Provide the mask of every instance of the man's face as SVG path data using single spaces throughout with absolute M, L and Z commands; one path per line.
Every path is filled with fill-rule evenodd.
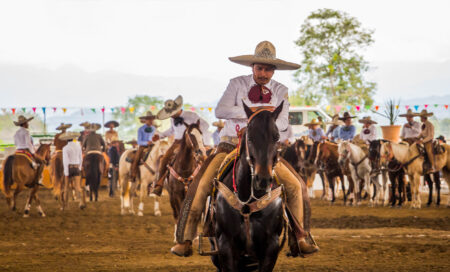
M 407 116 L 406 118 L 408 123 L 411 123 L 413 120 L 413 116 Z
M 28 129 L 29 128 L 29 124 L 28 123 L 24 123 L 23 126 L 24 128 Z
M 428 119 L 424 116 L 421 116 L 420 118 L 422 123 L 423 122 L 424 122 Z
M 344 119 L 346 120 L 344 121 L 346 126 L 350 126 L 352 123 L 352 122 L 351 118 L 346 118 L 348 119 Z
M 260 85 L 264 85 L 268 83 L 271 79 L 274 73 L 275 69 L 275 67 L 271 65 L 263 64 L 253 64 L 252 68 L 254 81 L 258 84 Z
M 155 119 L 146 119 L 145 123 L 146 123 L 147 126 L 151 126 L 153 124 L 153 120 Z

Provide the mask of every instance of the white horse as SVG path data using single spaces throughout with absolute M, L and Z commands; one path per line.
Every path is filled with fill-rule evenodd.
M 148 185 L 154 181 L 159 164 L 160 159 L 167 150 L 169 144 L 165 141 L 156 141 L 150 153 L 146 159 L 144 164 L 139 166 L 140 174 L 140 178 L 133 182 L 130 181 L 130 173 L 131 163 L 126 160 L 130 152 L 137 150 L 135 149 L 129 149 L 122 154 L 119 163 L 119 187 L 121 203 L 121 214 L 124 215 L 128 209 L 128 213 L 135 214 L 133 201 L 133 197 L 136 191 L 137 186 L 140 184 L 140 201 L 138 209 L 138 216 L 143 216 L 144 205 L 143 198 L 147 195 Z M 161 212 L 159 203 L 160 197 L 154 196 L 154 212 L 155 216 L 161 216 Z
M 405 168 L 405 172 L 411 184 L 411 191 L 412 195 L 411 208 L 421 208 L 421 202 L 419 189 L 420 185 L 420 177 L 424 175 L 423 170 L 423 166 L 424 158 L 418 149 L 417 144 L 408 145 L 392 143 L 393 142 L 387 142 L 382 144 L 380 151 L 380 163 L 385 165 L 390 161 L 394 159 L 398 161 Z M 442 170 L 444 178 L 450 187 L 450 145 L 444 145 L 445 152 L 435 156 L 436 170 Z M 447 206 L 450 206 L 450 198 L 448 198 Z
M 346 162 L 349 161 L 349 166 L 352 178 L 355 184 L 354 189 L 356 197 L 356 205 L 359 205 L 361 200 L 359 195 L 360 193 L 360 182 L 363 182 L 365 191 L 369 194 L 369 206 L 377 205 L 381 194 L 381 186 L 377 179 L 372 179 L 372 181 L 376 189 L 375 204 L 372 198 L 373 194 L 373 188 L 371 185 L 371 169 L 372 170 L 368 156 L 364 152 L 360 147 L 356 145 L 346 141 L 339 143 L 338 154 L 339 152 L 339 164 L 344 166 Z

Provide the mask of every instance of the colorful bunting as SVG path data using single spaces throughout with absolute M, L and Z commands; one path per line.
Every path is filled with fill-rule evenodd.
M 332 106 L 328 105 L 326 107 L 326 111 L 329 111 L 331 107 Z
M 335 107 L 336 114 L 337 113 L 339 113 L 342 107 L 343 106 L 338 105 L 333 106 Z
M 46 111 L 46 107 L 42 107 L 42 111 L 45 115 Z
M 25 114 L 26 111 L 26 108 L 24 107 L 23 106 L 22 110 Z
M 195 111 L 195 108 L 193 107 L 189 108 L 192 110 L 190 111 Z
M 375 107 L 376 112 L 377 111 L 379 110 L 379 106 L 377 104 Z
M 425 109 L 428 107 L 428 104 L 426 104 L 424 105 Z
M 418 111 L 419 105 L 414 105 L 415 110 Z
M 409 105 L 405 105 L 406 110 L 410 109 L 409 108 Z
M 365 109 L 368 110 L 372 107 L 369 105 L 365 105 Z
M 67 108 L 62 108 L 62 110 L 65 114 L 67 110 Z
M 360 106 L 358 105 L 356 106 L 355 106 L 357 111 L 360 111 Z
M 347 110 L 350 111 L 352 107 L 349 105 L 347 105 Z
M 15 114 L 16 110 L 17 109 L 13 108 L 11 109 L 13 116 Z
M 399 105 L 396 105 L 395 108 L 398 109 L 399 109 Z
M 212 112 L 212 107 L 209 107 L 208 110 L 210 112 Z
M 53 107 L 53 111 L 56 112 L 57 108 L 55 107 Z
M 130 113 L 133 113 L 135 109 L 135 107 L 130 107 L 129 109 Z
M 91 108 L 91 111 L 94 113 L 96 113 L 96 109 L 95 108 Z
M 123 115 L 124 114 L 126 110 L 126 108 L 125 107 L 121 107 L 121 111 Z
M 102 107 L 101 110 L 103 114 L 105 111 L 105 107 Z
M 35 114 L 36 112 L 36 107 L 33 107 L 32 109 Z
M 445 109 L 447 110 L 448 108 L 448 104 L 444 105 Z

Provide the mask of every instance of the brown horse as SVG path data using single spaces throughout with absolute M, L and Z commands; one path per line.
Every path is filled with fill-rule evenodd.
M 98 200 L 98 190 L 100 186 L 101 179 L 106 167 L 106 161 L 102 152 L 93 150 L 87 152 L 83 159 L 83 167 L 85 175 L 86 180 L 85 184 L 89 187 L 89 193 L 90 201 L 93 202 L 93 194 L 96 202 Z
M 326 141 L 318 144 L 317 149 L 317 153 L 315 163 L 315 165 L 322 165 L 324 170 L 325 177 L 328 181 L 331 192 L 331 203 L 335 203 L 335 187 L 337 180 L 338 177 L 341 184 L 343 193 L 344 205 L 347 201 L 347 195 L 345 190 L 344 177 L 344 173 L 339 165 L 338 161 L 339 157 L 338 150 L 338 144 Z M 349 181 L 349 184 L 353 185 L 353 181 L 350 174 L 348 177 Z
M 185 123 L 186 129 L 180 144 L 172 165 L 168 165 L 169 173 L 167 188 L 169 193 L 171 207 L 173 211 L 173 215 L 175 222 L 175 234 L 177 226 L 176 223 L 178 219 L 183 202 L 185 198 L 188 186 L 199 171 L 200 167 L 206 156 L 206 151 L 203 143 L 202 134 L 199 127 L 199 120 L 197 123 L 189 125 Z
M 34 169 L 27 155 L 23 154 L 15 154 L 9 156 L 5 161 L 3 166 L 4 172 L 4 192 L 8 206 L 14 211 L 16 208 L 16 197 L 26 186 L 31 187 L 31 191 L 25 206 L 24 217 L 28 217 L 33 198 L 36 201 L 39 214 L 44 218 L 45 214 L 40 205 L 40 201 L 37 194 L 39 188 L 39 184 L 33 184 L 37 174 L 42 174 L 42 172 L 44 165 L 41 164 L 38 169 Z M 47 163 L 50 161 L 50 144 L 41 144 L 36 152 L 35 156 Z M 11 187 L 14 183 L 16 187 L 13 193 Z

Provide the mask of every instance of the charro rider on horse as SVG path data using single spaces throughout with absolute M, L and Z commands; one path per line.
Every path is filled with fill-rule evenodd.
M 198 120 L 200 123 L 199 128 L 202 133 L 204 142 L 206 142 L 206 138 L 208 135 L 208 123 L 197 114 L 198 113 L 183 110 L 183 100 L 182 96 L 178 96 L 175 100 L 169 100 L 165 101 L 164 106 L 157 114 L 157 118 L 160 120 L 164 120 L 170 118 L 171 123 L 171 127 L 167 130 L 163 132 L 157 132 L 153 138 L 154 141 L 170 136 L 174 135 L 174 142 L 164 155 L 161 160 L 160 166 L 158 172 L 158 177 L 154 184 L 152 193 L 156 195 L 160 196 L 162 192 L 163 184 L 168 172 L 167 165 L 170 164 L 177 148 L 179 147 L 187 125 L 195 124 Z
M 377 131 L 375 125 L 377 122 L 373 120 L 372 120 L 370 116 L 366 116 L 359 120 L 359 123 L 362 123 L 363 125 L 360 135 L 360 140 L 362 141 L 366 144 L 370 144 L 370 141 L 373 141 L 377 139 Z
M 416 115 L 420 117 L 422 123 L 421 132 L 418 137 L 419 138 L 418 143 L 424 146 L 429 164 L 424 164 L 424 173 L 435 173 L 435 164 L 433 148 L 434 131 L 434 127 L 432 123 L 428 119 L 428 117 L 432 117 L 433 113 L 428 113 L 426 109 L 425 109 Z
M 66 130 L 72 126 L 72 124 L 67 124 L 61 123 L 56 129 L 56 130 L 60 130 L 61 132 L 56 134 L 54 137 L 53 145 L 55 146 L 55 153 L 61 153 L 63 148 L 67 143 L 67 140 L 62 140 L 61 141 L 60 136 L 66 132 Z
M 308 137 L 315 142 L 322 141 L 327 138 L 321 126 L 321 122 L 319 122 L 315 119 L 312 119 L 310 123 L 304 124 L 309 128 L 308 133 Z
M 140 121 L 145 124 L 138 129 L 137 152 L 131 166 L 131 180 L 134 182 L 138 174 L 139 168 L 139 164 L 147 148 L 151 148 L 153 146 L 152 139 L 156 131 L 156 129 L 153 122 L 156 117 L 151 111 L 147 111 L 146 115 L 139 117 Z
M 340 119 L 339 121 L 339 115 L 337 114 L 332 117 L 332 121 L 327 123 L 327 124 L 331 125 L 330 126 L 327 131 L 325 136 L 329 139 L 334 142 L 338 140 L 339 138 L 339 134 L 340 126 L 344 124 L 343 123 Z
M 356 130 L 354 125 L 352 125 L 352 118 L 355 118 L 355 116 L 351 116 L 348 112 L 344 112 L 343 117 L 341 117 L 338 119 L 344 122 L 344 125 L 340 126 L 339 129 L 339 140 L 348 140 L 350 141 L 354 139 L 355 133 Z
M 39 184 L 39 180 L 44 167 L 44 160 L 39 157 L 35 155 L 35 149 L 33 144 L 33 140 L 28 130 L 29 126 L 29 121 L 31 121 L 34 117 L 27 118 L 20 114 L 17 121 L 14 121 L 14 124 L 19 127 L 14 136 L 14 141 L 16 149 L 16 153 L 23 153 L 29 156 L 32 161 L 32 165 L 34 169 L 37 169 L 35 178 L 32 184 L 26 185 L 28 187 L 34 187 L 34 185 Z
M 79 126 L 84 127 L 84 128 L 83 132 L 82 130 L 78 139 L 78 141 L 81 143 L 83 143 L 85 138 L 86 138 L 88 134 L 89 136 L 90 130 L 89 131 L 90 123 L 86 121 L 84 122 L 79 124 Z
M 113 129 L 119 127 L 119 123 L 117 121 L 113 120 L 110 121 L 106 122 L 104 125 L 105 128 L 109 128 L 109 130 L 105 132 L 105 140 L 107 145 L 109 145 L 114 141 L 118 141 L 119 139 L 117 131 L 116 131 Z
M 222 163 L 234 159 L 234 155 L 227 155 L 235 148 L 239 141 L 238 137 L 242 132 L 237 130 L 244 128 L 248 122 L 243 106 L 243 102 L 254 110 L 263 108 L 272 109 L 284 102 L 283 108 L 276 122 L 279 131 L 287 130 L 289 105 L 288 98 L 288 88 L 272 79 L 275 69 L 284 70 L 294 70 L 300 68 L 298 64 L 287 62 L 276 58 L 274 45 L 266 40 L 257 45 L 254 55 L 248 55 L 229 58 L 233 62 L 252 67 L 252 75 L 242 76 L 231 79 L 229 84 L 218 104 L 215 111 L 216 117 L 226 120 L 224 128 L 221 132 L 221 141 L 214 156 L 205 167 L 203 174 L 198 180 L 198 186 L 191 185 L 188 191 L 177 227 L 177 244 L 170 251 L 179 256 L 190 256 L 192 252 L 192 241 L 197 233 L 197 225 L 204 210 L 207 196 L 211 194 L 214 180 Z M 308 201 L 306 191 L 301 191 L 304 185 L 284 163 L 278 162 L 274 168 L 276 176 L 286 189 L 287 199 L 287 207 L 294 220 L 292 225 L 300 250 L 304 254 L 311 254 L 319 250 L 318 246 L 307 243 L 305 239 L 308 234 L 303 230 L 304 216 L 303 210 L 304 200 Z
M 87 130 L 90 131 L 88 135 L 84 137 L 82 145 L 83 151 L 87 153 L 91 151 L 94 151 L 105 152 L 106 148 L 105 143 L 101 135 L 95 132 L 99 129 L 100 129 L 101 125 L 96 123 L 91 123 L 93 124 L 90 124 Z
M 398 116 L 402 117 L 406 117 L 407 121 L 408 122 L 403 125 L 401 132 L 400 138 L 405 141 L 411 144 L 418 140 L 418 138 L 421 132 L 421 126 L 419 122 L 415 121 L 414 122 L 414 117 L 418 115 L 415 113 L 410 109 L 409 108 L 405 114 L 401 114 Z

